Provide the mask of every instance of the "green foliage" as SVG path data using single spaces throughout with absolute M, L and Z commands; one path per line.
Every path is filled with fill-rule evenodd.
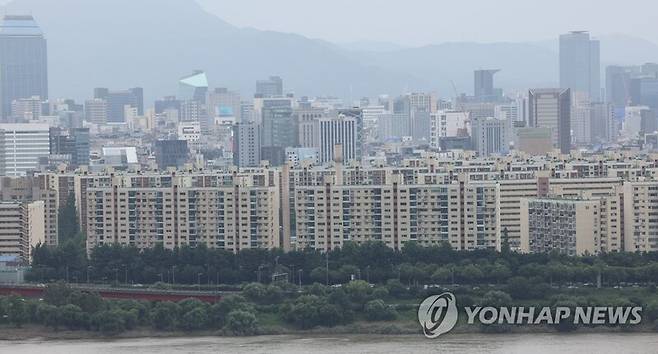
M 68 197 L 65 205 L 59 208 L 58 217 L 58 242 L 63 243 L 70 240 L 74 240 L 79 234 L 80 230 L 75 203 L 75 195 L 71 193 Z
M 299 297 L 285 309 L 284 316 L 287 321 L 302 329 L 309 329 L 320 325 L 330 327 L 340 324 L 345 320 L 344 312 L 336 305 L 328 302 L 326 298 L 313 295 L 305 295 Z
M 386 305 L 384 301 L 379 299 L 370 301 L 366 304 L 364 313 L 366 317 L 369 321 L 387 321 L 394 320 L 397 316 L 396 310 L 391 307 Z
M 120 310 L 113 310 L 109 311 L 103 311 L 96 314 L 92 317 L 92 323 L 94 327 L 102 333 L 106 335 L 115 335 L 120 333 L 126 330 L 126 320 L 127 314 Z
M 202 307 L 197 307 L 192 309 L 187 312 L 182 316 L 179 324 L 182 329 L 189 331 L 193 331 L 198 330 L 205 329 L 209 320 L 208 314 L 206 310 Z
M 179 307 L 176 303 L 168 302 L 158 302 L 153 308 L 150 313 L 151 323 L 154 328 L 160 330 L 165 330 L 174 328 L 176 325 L 177 315 L 180 311 Z
M 258 330 L 258 322 L 256 317 L 253 313 L 241 310 L 235 310 L 228 313 L 226 327 L 232 334 L 240 336 L 244 336 L 255 335 Z
M 29 318 L 25 302 L 25 299 L 17 296 L 10 296 L 7 302 L 7 318 L 10 323 L 17 327 L 20 327 L 27 322 L 28 322 Z

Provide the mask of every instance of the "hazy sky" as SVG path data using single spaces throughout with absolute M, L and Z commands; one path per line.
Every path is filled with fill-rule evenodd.
M 347 42 L 363 40 L 388 41 L 406 45 L 420 45 L 450 41 L 516 41 L 548 39 L 568 30 L 590 30 L 595 35 L 623 33 L 647 39 L 658 44 L 658 4 L 653 0 L 422 0 L 197 0 L 209 11 L 237 26 L 296 33 L 337 42 Z

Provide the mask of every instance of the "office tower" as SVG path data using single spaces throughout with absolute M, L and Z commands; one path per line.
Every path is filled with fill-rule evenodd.
M 591 141 L 591 104 L 589 100 L 589 96 L 585 93 L 581 92 L 573 92 L 572 98 L 571 119 L 572 141 L 578 145 L 588 145 Z
M 157 114 L 161 114 L 168 110 L 173 109 L 180 111 L 181 107 L 181 102 L 174 96 L 167 96 L 155 101 L 154 105 L 155 113 Z
M 640 138 L 645 134 L 655 131 L 654 127 L 656 126 L 656 113 L 647 106 L 630 106 L 625 109 L 625 114 L 621 134 L 624 139 L 629 140 Z
M 293 117 L 297 133 L 297 141 L 300 147 L 305 148 L 315 148 L 319 146 L 318 137 L 318 121 L 325 115 L 323 109 L 307 107 L 302 109 L 301 107 L 294 110 Z
M 44 35 L 32 16 L 23 16 L 5 15 L 0 21 L 0 122 L 7 122 L 11 113 L 11 105 L 15 100 L 37 96 L 44 101 L 48 99 L 47 45 Z
M 495 118 L 490 117 L 485 119 L 480 118 L 473 121 L 472 123 L 472 148 L 477 152 L 479 157 L 486 157 L 493 154 L 499 154 L 506 153 L 508 149 L 508 122 Z
M 606 69 L 606 102 L 612 104 L 617 108 L 623 108 L 630 102 L 630 96 L 631 74 L 628 67 L 616 66 L 608 66 Z
M 241 101 L 240 94 L 229 90 L 225 88 L 217 88 L 208 94 L 207 104 L 210 117 L 234 117 L 237 122 L 241 122 Z
M 644 77 L 632 78 L 630 81 L 630 105 L 637 106 L 647 106 L 652 109 L 658 111 L 658 76 L 642 76 Z
M 431 112 L 423 110 L 412 110 L 409 121 L 410 125 L 409 129 L 411 134 L 410 134 L 414 142 L 420 143 L 422 142 L 426 143 L 430 141 L 431 123 Z
M 568 154 L 571 149 L 571 91 L 568 89 L 535 89 L 529 91 L 529 127 L 536 128 L 547 128 L 551 130 L 551 134 L 553 146 L 560 149 L 561 153 Z
M 14 100 L 11 105 L 11 117 L 12 121 L 17 122 L 27 122 L 31 120 L 37 120 L 41 117 L 42 113 L 42 99 L 38 96 L 34 96 L 29 98 L 22 98 Z
M 233 128 L 233 162 L 236 167 L 259 167 L 261 160 L 261 130 L 259 124 L 252 122 L 239 122 Z
M 256 116 L 257 113 L 255 111 L 254 102 L 252 101 L 241 101 L 240 106 L 240 113 L 241 121 L 244 122 L 256 122 L 260 121 L 260 117 Z
M 328 163 L 339 159 L 339 162 L 346 163 L 353 160 L 360 161 L 361 157 L 360 152 L 360 143 L 358 129 L 358 122 L 356 117 L 338 113 L 335 117 L 324 117 L 319 120 L 319 134 L 320 160 L 322 164 Z M 340 156 L 335 155 L 339 146 Z
M 40 158 L 48 157 L 50 153 L 49 126 L 46 124 L 0 124 L 0 176 L 24 176 L 28 172 L 37 168 Z
M 575 31 L 560 36 L 560 87 L 563 89 L 570 89 L 574 92 L 583 92 L 587 94 L 592 102 L 598 102 L 601 100 L 600 65 L 600 45 L 599 41 L 590 39 L 590 34 L 585 31 Z
M 256 96 L 265 97 L 283 96 L 283 81 L 281 77 L 277 76 L 272 76 L 265 80 L 258 80 L 256 83 Z
M 105 99 L 93 99 L 85 101 L 85 120 L 90 123 L 101 125 L 107 123 L 108 121 L 109 110 L 108 103 Z
M 470 122 L 471 120 L 469 112 L 465 112 L 449 110 L 450 111 L 439 111 L 431 115 L 430 138 L 430 147 L 436 149 L 440 149 L 441 142 L 444 138 L 463 137 L 468 137 L 471 131 Z
M 89 128 L 73 128 L 69 129 L 55 128 L 50 128 L 50 155 L 67 155 L 71 166 L 74 169 L 83 165 L 89 165 L 90 155 L 90 151 Z
M 208 90 L 208 80 L 205 71 L 196 70 L 192 74 L 182 77 L 179 81 L 179 92 L 177 98 L 183 101 L 197 101 L 205 104 Z
M 616 142 L 618 131 L 615 119 L 615 106 L 611 103 L 592 103 L 590 107 L 590 136 L 592 144 L 601 144 L 613 142 Z
M 396 140 L 410 135 L 409 126 L 409 116 L 405 113 L 394 113 L 386 112 L 379 115 L 377 125 L 377 132 L 378 140 L 384 142 L 392 139 Z
M 499 97 L 495 89 L 494 84 L 494 75 L 501 70 L 476 70 L 474 73 L 474 95 L 476 100 L 481 102 L 496 101 Z
M 0 229 L 0 256 L 17 256 L 21 258 L 23 262 L 27 264 L 31 261 L 31 250 L 39 244 L 45 242 L 45 236 L 44 201 L 27 202 L 11 201 L 4 201 L 0 203 L 0 224 L 3 225 Z
M 339 109 L 336 111 L 339 117 L 343 116 L 347 118 L 353 118 L 356 122 L 356 128 L 355 137 L 356 141 L 355 154 L 355 159 L 360 161 L 362 157 L 362 150 L 364 131 L 363 110 L 359 108 L 350 108 L 348 109 Z M 344 153 L 343 157 L 347 156 Z M 349 161 L 346 158 L 345 161 Z
M 278 107 L 271 107 L 263 108 L 262 112 L 261 151 L 261 159 L 269 161 L 272 166 L 282 166 L 285 162 L 285 148 L 297 146 L 297 134 L 294 128 L 295 125 L 293 115 L 293 108 L 286 106 L 280 106 Z
M 187 141 L 171 139 L 172 140 L 157 140 L 154 145 L 154 153 L 156 158 L 156 162 L 160 170 L 164 170 L 170 167 L 177 168 L 183 167 L 188 160 L 189 152 Z
M 143 88 L 134 88 L 123 90 L 112 91 L 106 88 L 96 88 L 94 91 L 94 100 L 102 99 L 107 103 L 107 123 L 125 123 L 126 119 L 125 110 L 126 106 L 137 109 L 138 115 L 143 115 L 144 111 L 143 98 Z

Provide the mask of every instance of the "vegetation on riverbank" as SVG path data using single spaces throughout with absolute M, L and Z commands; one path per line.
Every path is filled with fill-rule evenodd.
M 655 330 L 658 317 L 658 294 L 655 288 L 596 289 L 592 288 L 550 288 L 543 293 L 515 292 L 519 284 L 445 287 L 423 289 L 406 286 L 394 279 L 381 286 L 373 286 L 364 281 L 352 281 L 340 287 L 331 287 L 315 284 L 301 288 L 285 282 L 266 285 L 257 283 L 245 284 L 240 294 L 227 295 L 218 303 L 210 305 L 190 298 L 177 303 L 116 300 L 105 300 L 94 294 L 71 289 L 62 283 L 50 284 L 43 299 L 25 299 L 14 296 L 0 298 L 0 326 L 7 328 L 25 328 L 24 332 L 16 332 L 30 334 L 35 326 L 45 326 L 51 330 L 50 336 L 60 331 L 67 336 L 76 331 L 81 337 L 96 336 L 151 336 L 155 333 L 177 333 L 185 335 L 238 335 L 311 333 L 421 334 L 416 315 L 418 304 L 427 296 L 449 290 L 457 296 L 459 307 L 468 306 L 643 306 L 643 320 L 640 326 L 617 327 L 533 326 L 467 326 L 463 315 L 455 332 L 488 332 L 608 330 L 638 331 Z

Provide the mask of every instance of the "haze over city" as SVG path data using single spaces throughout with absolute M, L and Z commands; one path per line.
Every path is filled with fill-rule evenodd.
M 403 1 L 17 0 L 0 2 L 0 352 L 51 353 L 215 352 L 260 353 L 413 353 L 417 352 L 638 353 L 655 351 L 658 322 L 658 36 L 654 19 L 658 5 L 636 1 Z

